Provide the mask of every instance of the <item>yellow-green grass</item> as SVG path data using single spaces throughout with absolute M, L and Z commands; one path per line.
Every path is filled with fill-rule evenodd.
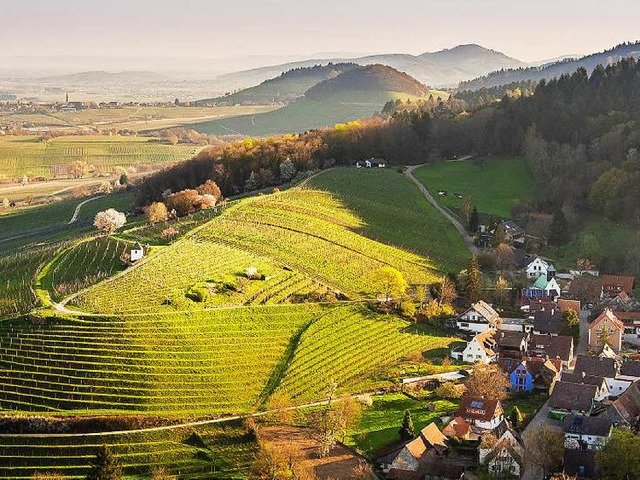
M 309 187 L 329 192 L 362 218 L 362 224 L 356 231 L 377 240 L 394 244 L 419 253 L 433 259 L 442 269 L 457 271 L 464 265 L 469 255 L 467 249 L 455 228 L 438 212 L 432 207 L 413 183 L 408 180 L 406 176 L 393 169 L 369 169 L 341 168 L 326 171 L 312 178 L 308 183 Z
M 294 294 L 312 291 L 322 285 L 337 289 L 352 299 L 375 297 L 374 275 L 377 269 L 390 265 L 400 270 L 410 284 L 429 284 L 435 281 L 438 266 L 425 257 L 372 240 L 355 232 L 364 225 L 362 220 L 337 198 L 328 193 L 305 189 L 296 189 L 281 193 L 242 200 L 185 238 L 171 245 L 143 265 L 114 280 L 99 284 L 74 300 L 74 304 L 88 311 L 114 313 L 199 308 L 206 306 L 285 302 Z M 248 267 L 254 267 L 267 278 L 263 280 L 250 280 L 242 293 L 230 290 L 211 295 L 206 302 L 195 302 L 187 298 L 188 287 L 204 282 L 219 284 L 226 283 L 237 284 Z M 129 292 L 142 292 L 136 296 Z
M 354 91 L 342 92 L 321 101 L 310 100 L 304 98 L 291 103 L 286 106 L 274 111 L 260 114 L 246 115 L 190 125 L 188 126 L 200 132 L 216 135 L 225 135 L 236 134 L 251 136 L 263 136 L 290 133 L 296 133 L 324 127 L 331 127 L 336 124 L 370 117 L 374 114 L 381 111 L 387 101 L 398 99 L 411 99 L 416 100 L 418 97 L 396 92 L 370 91 Z
M 99 449 L 104 445 L 108 445 L 123 467 L 125 479 L 150 478 L 153 469 L 160 467 L 182 479 L 241 479 L 249 477 L 249 469 L 257 451 L 257 443 L 247 435 L 246 429 L 233 425 L 223 427 L 210 425 L 147 432 L 68 436 L 63 434 L 42 436 L 18 436 L 0 433 L 0 479 L 27 479 L 36 473 L 58 472 L 68 479 L 84 479 Z
M 129 167 L 141 164 L 154 164 L 159 165 L 188 159 L 198 151 L 199 147 L 191 146 L 162 144 L 150 138 L 117 137 L 101 136 L 74 137 L 70 139 L 60 137 L 42 143 L 34 137 L 6 136 L 0 138 L 0 178 L 10 179 L 27 175 L 48 177 L 56 175 L 65 174 L 64 167 L 73 161 L 80 160 L 88 163 L 100 172 L 111 173 L 118 166 Z
M 512 208 L 520 201 L 525 201 L 535 198 L 537 194 L 537 188 L 529 168 L 524 158 L 516 157 L 512 158 L 491 159 L 480 162 L 471 160 L 443 162 L 432 165 L 425 166 L 415 170 L 414 174 L 431 192 L 440 204 L 454 210 L 459 210 L 462 200 L 456 197 L 455 193 L 471 198 L 471 204 L 477 206 L 480 213 L 501 218 L 510 218 Z M 436 194 L 440 189 L 448 192 L 447 197 L 441 197 Z

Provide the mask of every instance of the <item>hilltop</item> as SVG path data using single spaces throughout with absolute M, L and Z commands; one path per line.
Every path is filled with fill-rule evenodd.
M 326 65 L 316 65 L 309 67 L 294 68 L 274 78 L 268 79 L 256 86 L 245 89 L 229 95 L 208 99 L 201 100 L 195 103 L 201 105 L 233 105 L 242 104 L 247 105 L 281 103 L 287 103 L 305 94 L 308 89 L 319 83 L 337 76 L 357 66 L 352 63 L 344 63 L 336 64 L 330 63 Z
M 617 62 L 625 58 L 640 58 L 640 42 L 621 44 L 611 49 L 578 58 L 565 59 L 537 67 L 503 69 L 475 79 L 470 81 L 462 82 L 458 85 L 461 90 L 476 90 L 484 87 L 488 88 L 508 84 L 514 82 L 549 80 L 565 74 L 569 74 L 580 68 L 586 69 L 589 75 L 599 65 L 606 66 Z
M 420 55 L 400 54 L 389 54 L 373 55 L 354 58 L 339 58 L 328 60 L 311 59 L 302 61 L 264 67 L 222 75 L 217 78 L 217 82 L 230 88 L 234 88 L 257 84 L 269 78 L 275 77 L 291 69 L 308 67 L 318 64 L 349 62 L 361 65 L 380 64 L 405 72 L 425 84 L 435 86 L 455 86 L 461 81 L 471 79 L 499 69 L 521 67 L 526 65 L 522 62 L 496 51 L 474 44 L 469 44 L 434 52 L 427 52 Z
M 259 136 L 286 133 L 295 133 L 370 117 L 381 110 L 389 100 L 422 98 L 429 95 L 429 89 L 415 79 L 390 67 L 378 64 L 354 67 L 333 78 L 328 79 L 312 87 L 299 99 L 278 110 L 257 115 L 249 115 L 191 125 L 196 131 L 218 135 L 226 135 L 231 134 Z

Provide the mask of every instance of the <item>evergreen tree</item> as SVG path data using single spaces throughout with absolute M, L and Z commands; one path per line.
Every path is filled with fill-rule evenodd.
M 471 233 L 475 233 L 478 231 L 479 227 L 479 214 L 478 210 L 476 206 L 474 206 L 470 215 L 469 220 L 469 229 Z
M 518 407 L 516 406 L 515 406 L 512 411 L 510 416 L 510 420 L 513 427 L 517 429 L 519 428 L 522 423 L 523 419 L 522 415 Z
M 98 451 L 95 462 L 87 476 L 87 480 L 121 480 L 123 476 L 122 466 L 108 446 L 104 445 Z
M 502 244 L 505 244 L 507 239 L 507 234 L 503 222 L 498 222 L 495 228 L 493 238 L 493 242 L 496 247 Z
M 409 410 L 405 410 L 403 422 L 401 429 L 399 431 L 400 436 L 402 440 L 409 440 L 415 438 L 415 432 L 413 423 L 411 415 Z
M 557 209 L 554 214 L 550 228 L 549 239 L 549 244 L 558 248 L 568 242 L 570 238 L 568 221 L 562 209 Z
M 476 302 L 480 299 L 482 291 L 482 285 L 480 268 L 478 260 L 476 256 L 472 256 L 469 260 L 467 271 L 467 275 L 465 291 L 467 302 L 471 304 Z

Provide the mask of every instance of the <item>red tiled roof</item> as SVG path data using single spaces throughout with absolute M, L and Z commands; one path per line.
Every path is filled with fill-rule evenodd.
M 622 290 L 628 293 L 632 293 L 635 282 L 635 277 L 631 276 L 609 275 L 602 275 L 602 283 L 603 287 L 606 291 L 615 290 Z
M 610 309 L 606 309 L 590 324 L 589 328 L 594 329 L 598 325 L 605 320 L 609 320 L 617 329 L 624 330 L 624 325 L 616 316 Z
M 491 400 L 479 397 L 475 397 L 465 396 L 462 400 L 456 415 L 464 418 L 483 421 L 490 421 L 501 413 L 502 408 L 499 400 Z

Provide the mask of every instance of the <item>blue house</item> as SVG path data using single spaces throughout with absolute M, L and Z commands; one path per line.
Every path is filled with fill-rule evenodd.
M 549 393 L 560 376 L 561 366 L 561 360 L 550 360 L 545 358 L 533 357 L 529 357 L 518 360 L 511 358 L 502 358 L 498 360 L 498 364 L 503 371 L 508 375 L 512 391 L 519 392 L 525 392 L 540 391 Z
M 525 362 L 523 361 L 511 372 L 510 377 L 510 382 L 513 390 L 517 392 L 524 392 L 522 391 L 531 392 L 533 389 L 533 376 L 529 371 Z

